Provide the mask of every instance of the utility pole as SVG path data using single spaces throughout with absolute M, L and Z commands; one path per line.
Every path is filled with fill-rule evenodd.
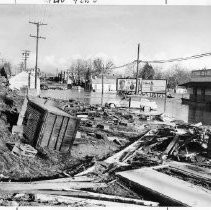
M 139 56 L 140 46 L 140 42 L 138 45 L 137 59 L 137 64 L 136 77 L 136 89 L 135 94 L 138 94 L 139 91 L 138 86 L 138 80 L 139 66 Z
M 37 82 L 38 66 L 38 49 L 39 39 L 46 39 L 45 37 L 39 36 L 39 27 L 44 25 L 48 25 L 47 24 L 39 22 L 30 22 L 29 20 L 29 23 L 36 25 L 37 29 L 37 33 L 36 36 L 34 36 L 30 34 L 30 37 L 36 38 L 36 56 L 35 71 L 35 89 L 37 89 Z
M 102 71 L 102 79 L 101 77 L 102 81 L 102 96 L 104 93 L 104 75 Z
M 22 54 L 23 55 L 24 65 L 24 69 L 26 72 L 27 68 L 27 60 L 29 57 L 29 55 L 30 51 L 28 50 L 24 50 Z

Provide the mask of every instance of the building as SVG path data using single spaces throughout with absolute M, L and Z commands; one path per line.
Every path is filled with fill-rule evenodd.
M 209 104 L 211 103 L 211 69 L 206 69 L 208 70 L 196 70 L 192 71 L 191 76 L 191 78 L 189 82 L 179 85 L 187 88 L 190 97 L 189 98 L 190 103 L 191 102 L 196 102 L 200 103 Z
M 29 72 L 23 71 L 22 72 L 10 78 L 9 81 L 10 86 L 9 86 L 12 90 L 16 89 L 20 90 L 23 89 L 27 89 L 29 85 L 30 87 L 28 88 L 33 89 L 35 89 L 35 76 L 32 74 L 27 73 Z M 41 93 L 40 92 L 40 80 L 41 79 L 37 78 L 37 94 Z
M 187 89 L 184 87 L 178 86 L 180 87 L 176 87 L 176 93 L 179 94 L 187 94 Z
M 103 81 L 103 91 L 106 92 L 116 92 L 116 79 L 110 79 L 104 78 Z M 102 78 L 95 78 L 97 79 L 92 79 L 92 89 L 97 92 L 101 92 L 102 90 Z
M 28 140 L 28 143 L 34 147 L 48 147 L 48 148 L 64 152 L 70 151 L 72 145 L 75 138 L 76 133 L 80 123 L 80 119 L 76 117 L 70 115 L 58 108 L 45 103 L 38 98 L 34 98 L 29 100 L 28 101 L 26 110 L 22 124 L 23 124 L 23 133 L 24 137 Z

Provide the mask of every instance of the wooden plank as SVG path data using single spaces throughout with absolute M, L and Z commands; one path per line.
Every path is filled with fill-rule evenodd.
M 66 117 L 65 116 L 62 124 L 62 128 L 61 128 L 59 136 L 57 141 L 56 150 L 60 150 L 60 149 L 62 142 L 63 139 L 65 134 L 68 123 L 68 118 Z
M 106 163 L 110 163 L 121 162 L 121 157 L 126 153 L 131 153 L 132 156 L 134 150 L 135 152 L 139 147 L 143 146 L 146 142 L 145 140 L 144 142 L 145 135 L 146 135 L 150 132 L 149 130 L 144 132 L 142 137 L 137 141 L 133 143 L 124 149 L 122 150 L 110 157 L 105 160 Z M 123 159 L 124 161 L 124 158 Z
M 159 203 L 145 200 L 139 199 L 130 198 L 119 196 L 104 194 L 97 193 L 85 191 L 77 190 L 59 191 L 49 191 L 43 190 L 41 191 L 37 191 L 37 193 L 41 193 L 45 194 L 63 196 L 68 196 L 81 198 L 94 199 L 106 201 L 116 202 L 140 205 L 143 206 L 152 206 L 154 207 L 159 205 Z
M 173 170 L 184 174 L 188 176 L 196 178 L 202 180 L 206 182 L 211 183 L 211 170 L 207 168 L 203 168 L 198 166 L 191 165 L 191 164 L 176 162 L 172 162 L 170 163 L 169 164 L 169 168 Z
M 64 139 L 65 139 L 67 128 L 68 130 L 68 126 L 70 119 L 69 117 L 67 120 L 67 123 L 65 127 L 64 134 L 62 137 L 62 141 L 59 148 L 59 151 L 62 151 Z
M 122 150 L 116 153 L 110 157 L 103 161 L 110 164 L 115 163 L 119 165 L 125 166 L 129 165 L 121 161 L 121 159 L 124 154 L 128 154 L 130 152 L 135 151 L 145 143 L 144 139 L 145 135 L 147 135 L 150 131 L 148 130 L 143 132 L 142 137 L 140 137 L 140 139 L 136 141 Z M 75 175 L 75 177 L 80 176 L 82 176 L 94 171 L 95 169 L 95 165 L 91 167 L 84 171 L 79 173 L 80 174 Z
M 46 127 L 46 123 L 45 122 L 47 118 L 48 114 L 46 112 L 44 115 L 40 126 L 41 126 L 38 139 L 36 145 L 36 147 L 40 147 L 40 146 L 42 142 L 43 136 L 45 132 L 44 132 Z
M 77 198 L 88 199 L 92 201 L 95 200 L 113 202 L 117 203 L 132 204 L 144 206 L 149 206 L 154 207 L 159 206 L 159 203 L 140 199 L 136 199 L 119 196 L 103 194 L 90 192 L 89 191 L 73 190 L 64 191 L 54 190 L 35 190 L 31 191 L 22 191 L 22 193 L 29 194 L 27 193 L 34 194 L 52 195 L 57 196 L 64 196 L 67 198 Z
M 63 196 L 51 195 L 40 194 L 36 194 L 35 197 L 36 200 L 40 202 L 54 202 L 70 204 L 74 205 L 74 204 L 78 206 L 78 205 L 85 206 L 97 206 L 112 207 L 116 206 L 123 207 L 128 207 L 132 208 L 136 206 L 137 207 L 141 207 L 138 205 L 132 204 L 122 203 L 107 201 L 98 200 L 81 198 Z
M 59 190 L 78 189 L 90 189 L 102 187 L 106 187 L 108 186 L 104 183 L 100 183 L 84 182 L 61 182 L 57 183 L 49 182 L 43 183 L 45 182 L 39 183 L 24 183 L 12 182 L 8 183 L 4 182 L 6 183 L 0 183 L 0 191 L 4 191 L 13 192 L 28 190 Z
M 51 136 L 49 143 L 48 148 L 53 149 L 55 149 L 57 138 L 58 138 L 60 129 L 62 124 L 63 118 L 63 116 L 57 116 L 55 122 Z
M 82 177 L 73 177 L 75 178 L 71 177 L 65 178 L 61 178 L 49 180 L 36 181 L 32 183 L 41 183 L 45 182 L 43 183 L 51 182 L 55 183 L 64 182 L 92 182 L 96 179 L 84 176 L 80 176 Z
M 80 120 L 79 119 L 71 118 L 70 118 L 68 122 L 68 124 L 65 134 L 62 144 L 61 151 L 65 152 L 70 150 L 71 147 L 75 138 L 75 137 Z
M 62 130 L 62 128 L 64 120 L 65 117 L 63 115 L 62 118 L 59 130 L 58 129 L 58 134 L 54 148 L 56 150 L 58 142 L 59 137 Z
M 179 135 L 176 134 L 175 136 L 166 149 L 163 154 L 170 154 L 173 150 L 176 144 L 179 139 Z
M 142 168 L 144 169 L 139 169 L 121 172 L 116 173 L 119 177 L 123 178 L 128 181 L 133 183 L 140 188 L 143 188 L 160 196 L 164 199 L 168 199 L 172 200 L 172 202 L 184 205 L 185 206 L 203 207 L 207 206 L 211 206 L 211 191 L 184 181 L 174 177 L 165 174 L 152 169 L 153 168 Z
M 52 125 L 49 139 L 48 138 L 48 142 L 47 146 L 48 148 L 51 141 L 52 135 L 54 128 L 57 118 L 57 115 L 55 115 L 55 118 L 51 125 Z
M 52 127 L 52 121 L 53 123 L 55 119 L 55 115 L 48 113 L 46 119 L 45 123 L 44 121 L 45 127 L 45 129 L 43 131 L 43 136 L 41 140 L 40 141 L 40 146 L 43 147 L 44 147 L 48 145 L 48 141 L 50 138 Z

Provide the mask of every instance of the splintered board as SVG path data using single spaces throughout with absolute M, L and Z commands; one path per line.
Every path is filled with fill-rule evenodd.
M 176 177 L 171 176 L 161 172 L 157 171 L 163 168 L 170 168 L 171 163 L 167 165 L 140 169 L 125 171 L 116 173 L 119 177 L 133 184 L 139 188 L 142 188 L 152 193 L 161 197 L 165 200 L 166 199 L 172 201 L 172 203 L 176 203 L 179 205 L 197 207 L 207 207 L 211 206 L 211 191 L 202 187 L 198 186 L 186 181 L 180 179 Z

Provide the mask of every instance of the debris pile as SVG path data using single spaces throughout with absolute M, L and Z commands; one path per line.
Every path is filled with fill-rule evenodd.
M 9 129 L 8 120 L 1 116 L 0 123 L 3 128 L 0 132 L 1 144 L 0 150 L 1 154 L 0 160 L 1 176 L 0 190 L 4 189 L 0 205 L 15 205 L 27 205 L 30 203 L 34 205 L 46 205 L 83 206 L 98 206 L 133 205 L 156 206 L 160 205 L 155 200 L 147 199 L 142 194 L 138 194 L 129 186 L 120 180 L 117 174 L 126 170 L 155 167 L 159 167 L 167 164 L 171 165 L 172 160 L 179 162 L 186 162 L 203 167 L 210 168 L 210 128 L 198 124 L 194 125 L 178 121 L 174 121 L 162 115 L 156 116 L 152 118 L 146 119 L 143 112 L 136 113 L 133 109 L 121 108 L 106 104 L 104 106 L 86 104 L 73 100 L 51 100 L 47 99 L 46 103 L 53 104 L 64 111 L 73 116 L 80 118 L 80 125 L 77 131 L 70 153 L 57 151 L 46 147 L 37 147 L 33 149 L 25 144 L 27 140 L 21 137 L 16 134 L 12 135 Z M 2 96 L 2 105 L 9 106 Z M 169 173 L 164 169 L 162 173 Z M 27 150 L 29 156 L 25 155 Z M 12 110 L 15 105 L 11 105 Z M 7 198 L 2 198 L 4 194 Z M 13 204 L 8 201 L 14 201 Z M 25 183 L 30 180 L 31 182 Z

